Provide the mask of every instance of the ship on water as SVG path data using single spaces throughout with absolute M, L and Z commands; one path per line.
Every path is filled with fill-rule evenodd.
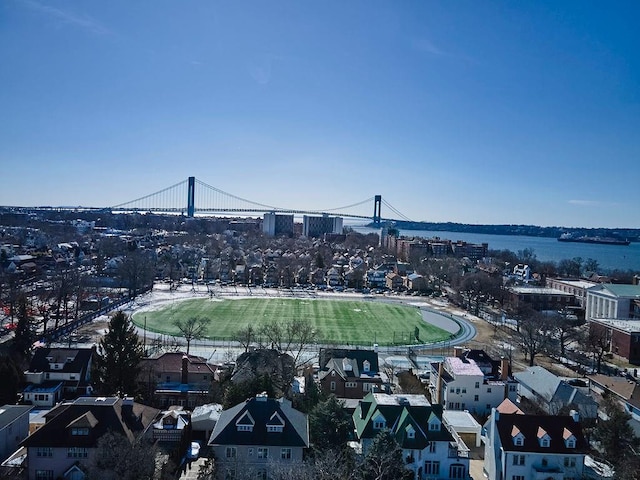
M 571 233 L 564 233 L 556 240 L 563 242 L 569 242 L 586 243 L 595 244 L 618 245 L 628 246 L 630 243 L 630 241 L 612 237 L 592 236 L 588 236 L 584 235 L 580 236 L 577 236 Z

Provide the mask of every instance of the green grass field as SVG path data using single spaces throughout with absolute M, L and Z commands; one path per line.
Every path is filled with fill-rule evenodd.
M 391 303 L 364 301 L 307 299 L 257 298 L 253 299 L 228 299 L 220 300 L 198 299 L 184 300 L 156 310 L 139 312 L 133 315 L 133 322 L 140 327 L 146 325 L 147 330 L 170 335 L 179 335 L 179 331 L 173 324 L 173 320 L 179 318 L 202 317 L 211 319 L 206 337 L 215 340 L 229 340 L 240 329 L 250 324 L 257 328 L 274 320 L 285 322 L 301 319 L 311 322 L 315 329 L 317 343 L 332 344 L 370 345 L 376 343 L 383 345 L 426 343 L 450 338 L 448 332 L 424 322 L 419 308 Z M 414 338 L 416 326 L 419 331 L 419 343 Z

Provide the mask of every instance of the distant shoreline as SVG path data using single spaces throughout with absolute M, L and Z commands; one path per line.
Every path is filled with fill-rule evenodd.
M 537 237 L 558 238 L 564 233 L 569 233 L 578 235 L 607 237 L 618 238 L 635 242 L 640 241 L 640 229 L 622 228 L 613 229 L 609 228 L 586 228 L 564 227 L 544 227 L 532 225 L 495 225 L 467 224 L 447 222 L 420 222 L 398 221 L 390 226 L 399 230 L 418 230 L 475 233 L 482 234 L 527 236 Z M 379 228 L 372 222 L 365 226 L 371 228 Z

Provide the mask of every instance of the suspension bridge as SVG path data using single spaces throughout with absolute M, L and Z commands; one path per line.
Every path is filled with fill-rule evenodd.
M 176 213 L 185 214 L 189 217 L 193 217 L 197 214 L 205 215 L 220 214 L 234 214 L 245 215 L 267 213 L 309 215 L 331 215 L 357 219 L 372 219 L 374 223 L 401 221 L 412 221 L 387 202 L 383 200 L 381 195 L 376 195 L 362 201 L 341 207 L 313 210 L 303 210 L 273 206 L 249 200 L 223 191 L 205 183 L 192 176 L 185 180 L 158 191 L 133 200 L 109 207 L 112 212 L 135 212 Z M 382 205 L 394 214 L 397 218 L 382 218 Z M 365 209 L 369 208 L 373 202 L 373 214 L 365 214 Z

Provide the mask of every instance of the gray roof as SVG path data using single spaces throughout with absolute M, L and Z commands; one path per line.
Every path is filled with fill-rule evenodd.
M 0 430 L 14 421 L 21 416 L 28 413 L 34 407 L 30 405 L 3 405 L 0 409 Z
M 514 378 L 526 388 L 550 403 L 559 403 L 563 405 L 576 404 L 597 404 L 594 399 L 586 395 L 577 388 L 571 385 L 542 367 L 538 366 L 529 367 L 522 372 L 514 373 Z

